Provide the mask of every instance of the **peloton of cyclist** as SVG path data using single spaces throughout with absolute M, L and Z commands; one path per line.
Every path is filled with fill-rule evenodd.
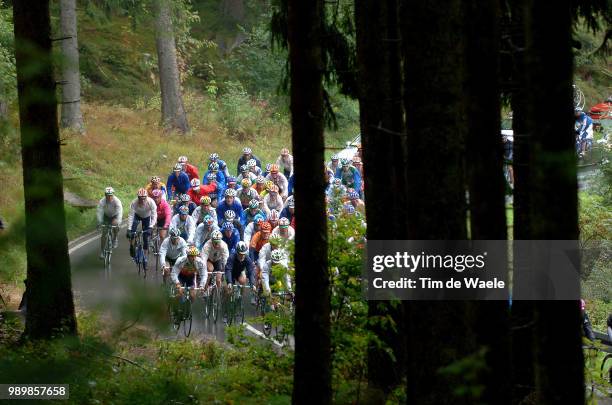
M 164 282 L 169 274 L 171 269 L 179 258 L 186 255 L 188 245 L 184 239 L 180 237 L 180 231 L 174 227 L 169 230 L 169 238 L 167 238 L 161 243 L 159 253 L 159 261 L 163 276 Z
M 97 218 L 98 228 L 102 225 L 108 225 L 117 226 L 117 228 L 113 229 L 113 248 L 117 248 L 118 244 L 117 234 L 122 221 L 123 209 L 121 201 L 115 196 L 115 190 L 111 187 L 105 187 L 105 197 L 100 200 L 97 207 Z M 105 236 L 101 237 L 101 246 L 100 259 L 104 259 L 103 251 L 106 243 Z

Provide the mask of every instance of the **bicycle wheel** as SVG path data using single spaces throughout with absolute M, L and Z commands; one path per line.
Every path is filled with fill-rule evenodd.
M 204 298 L 203 304 L 204 314 L 205 319 L 209 319 L 211 315 L 212 309 L 212 292 L 210 289 L 209 291 L 205 293 Z
M 235 313 L 235 300 L 234 291 L 231 291 L 227 297 L 226 302 L 225 310 L 226 320 L 228 326 L 232 324 L 234 319 Z
M 211 314 L 214 322 L 216 323 L 217 321 L 220 310 L 220 297 L 218 293 L 218 288 L 214 285 L 210 288 L 212 288 L 211 295 Z
M 244 294 L 240 294 L 239 298 L 236 301 L 236 308 L 237 306 L 236 313 L 236 323 L 242 324 L 244 323 L 245 315 Z
M 185 337 L 189 337 L 191 331 L 192 325 L 192 321 L 191 300 L 188 298 L 185 299 L 184 308 L 184 312 L 183 316 L 184 320 L 183 325 L 183 330 Z

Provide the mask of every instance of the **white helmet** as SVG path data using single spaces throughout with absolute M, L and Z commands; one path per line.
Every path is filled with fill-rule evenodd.
M 193 179 L 192 179 L 190 183 L 191 185 L 191 187 L 196 187 L 200 186 L 200 180 L 196 178 L 195 178 Z
M 186 156 L 180 156 L 177 161 L 182 164 L 185 163 L 187 163 L 188 159 Z
M 115 192 L 113 188 L 113 187 L 109 187 L 111 186 L 105 188 L 105 195 L 114 195 L 114 191 Z

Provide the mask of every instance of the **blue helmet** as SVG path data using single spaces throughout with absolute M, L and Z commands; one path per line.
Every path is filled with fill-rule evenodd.
M 234 226 L 233 223 L 229 222 L 225 222 L 222 226 L 222 231 L 226 231 L 228 230 L 232 231 L 234 230 Z

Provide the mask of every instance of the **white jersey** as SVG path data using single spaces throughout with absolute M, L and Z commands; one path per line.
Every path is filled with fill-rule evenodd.
M 106 198 L 102 198 L 99 202 L 97 209 L 97 220 L 100 225 L 103 221 L 104 216 L 109 218 L 118 217 L 118 225 L 120 225 L 122 220 L 123 210 L 121 201 L 117 197 L 113 196 L 111 202 L 107 202 Z
M 244 234 L 244 242 L 248 245 L 246 246 L 250 246 L 250 242 L 252 237 L 257 231 L 255 231 L 255 225 L 254 221 L 252 221 L 245 227 Z
M 192 243 L 194 238 L 196 227 L 195 222 L 191 216 L 187 215 L 185 221 L 181 221 L 179 214 L 175 214 L 172 218 L 169 228 L 176 228 L 182 233 L 187 233 L 187 243 Z
M 272 197 L 271 193 L 267 193 L 263 200 L 264 208 L 264 209 L 268 214 L 269 217 L 269 211 L 273 210 L 274 209 L 278 211 L 279 213 L 282 211 L 283 207 L 283 202 L 282 198 L 278 192 L 275 197 Z
M 195 231 L 194 243 L 197 248 L 201 250 L 204 244 L 209 240 L 211 236 L 213 231 L 220 230 L 216 222 L 209 228 L 206 224 L 202 223 L 198 225 Z
M 197 225 L 202 222 L 205 216 L 210 215 L 214 220 L 216 224 L 217 221 L 217 217 L 216 210 L 214 209 L 207 211 L 204 213 L 201 212 L 203 211 L 202 206 L 198 206 L 193 212 L 191 215 Z
M 269 281 L 272 264 L 271 260 L 267 260 L 260 265 L 261 271 L 262 281 L 264 290 L 269 293 L 270 291 Z M 283 280 L 286 287 L 288 291 L 292 290 L 291 280 L 289 275 L 287 271 Z M 286 268 L 288 268 L 288 263 L 286 259 L 277 264 Z
M 157 222 L 157 207 L 155 202 L 151 197 L 147 197 L 143 204 L 140 204 L 138 197 L 131 202 L 128 218 L 128 226 L 132 226 L 133 221 L 136 214 L 141 218 L 150 218 L 149 226 L 151 227 L 155 226 Z
M 159 261 L 161 266 L 164 267 L 166 258 L 176 260 L 180 257 L 186 255 L 187 243 L 183 238 L 179 237 L 177 243 L 173 244 L 170 237 L 167 237 L 162 243 L 159 250 Z
M 286 229 L 288 229 L 288 237 L 283 237 L 280 233 L 280 226 L 278 226 L 274 228 L 271 233 L 271 237 L 276 235 L 281 237 L 284 239 L 289 240 L 293 240 L 295 237 L 295 231 L 292 226 L 290 226 Z
M 172 269 L 171 278 L 174 283 L 179 283 L 178 276 L 181 272 L 186 273 L 198 272 L 198 280 L 196 280 L 196 288 L 198 285 L 202 286 L 206 286 L 207 277 L 207 269 L 206 262 L 201 259 L 200 257 L 196 257 L 193 264 L 190 263 L 187 256 L 181 256 L 176 262 Z
M 208 240 L 204 245 L 201 252 L 201 256 L 205 264 L 209 260 L 214 263 L 215 262 L 220 261 L 222 266 L 225 267 L 229 256 L 229 252 L 227 244 L 223 241 L 220 241 L 218 248 L 213 247 L 212 240 Z
M 266 176 L 266 180 L 270 180 L 276 185 L 279 187 L 279 193 L 283 198 L 287 198 L 288 194 L 288 181 L 284 174 L 279 172 L 277 175 L 276 179 L 273 178 L 271 173 Z
M 242 188 L 238 189 L 236 197 L 240 202 L 243 206 L 244 206 L 248 205 L 251 200 L 257 198 L 259 195 L 256 190 L 250 187 L 246 187 L 248 188 Z
M 237 184 L 241 184 L 241 182 L 244 178 L 248 178 L 251 182 L 251 184 L 254 184 L 256 180 L 257 176 L 253 173 L 249 171 L 246 177 L 244 177 L 242 173 L 237 177 Z
M 289 154 L 286 160 L 285 159 L 284 160 L 282 155 L 281 155 L 277 158 L 276 163 L 278 165 L 281 172 L 288 171 L 290 172 L 290 177 L 293 173 L 293 156 Z

